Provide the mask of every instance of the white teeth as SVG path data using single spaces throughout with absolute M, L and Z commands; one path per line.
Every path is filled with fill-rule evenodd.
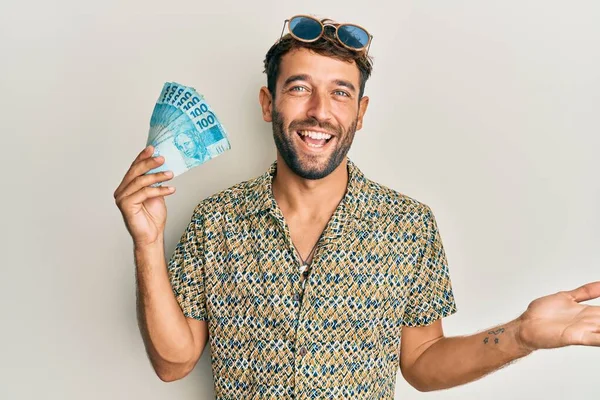
M 304 131 L 299 131 L 300 135 L 307 136 L 311 138 L 319 140 L 322 139 L 328 140 L 333 136 L 325 133 L 302 130 Z M 319 147 L 321 146 L 316 146 Z

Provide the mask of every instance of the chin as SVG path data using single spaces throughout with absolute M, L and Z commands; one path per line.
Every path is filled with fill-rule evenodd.
M 332 154 L 322 154 L 316 155 L 306 154 L 300 151 L 297 151 L 293 153 L 280 151 L 280 153 L 287 166 L 297 175 L 303 179 L 316 180 L 324 178 L 331 174 L 339 165 L 341 161 L 337 162 L 336 161 Z

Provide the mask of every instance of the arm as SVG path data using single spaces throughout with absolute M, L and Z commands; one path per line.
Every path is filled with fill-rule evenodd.
M 207 342 L 208 334 L 206 321 L 199 321 L 193 318 L 186 318 L 178 304 L 169 281 L 162 237 L 155 244 L 142 248 L 136 247 L 134 252 L 136 264 L 137 298 L 137 307 L 138 323 L 148 356 L 153 367 L 160 379 L 166 382 L 183 378 L 193 369 L 201 355 Z
M 503 366 L 536 350 L 575 345 L 600 346 L 600 307 L 583 305 L 578 303 L 600 297 L 600 281 L 587 284 L 571 291 L 563 291 L 534 300 L 520 317 L 513 321 L 470 336 L 445 338 L 440 320 L 456 311 L 445 253 L 435 219 L 430 209 L 426 208 L 424 215 L 424 228 L 421 237 L 426 239 L 422 245 L 422 254 L 409 281 L 402 333 L 400 358 L 402 374 L 410 384 L 420 391 L 430 391 L 448 388 L 473 381 Z
M 151 170 L 163 164 L 164 157 L 153 155 L 153 146 L 148 146 L 138 154 L 113 194 L 116 204 L 121 212 L 127 229 L 133 238 L 136 269 L 136 287 L 138 323 L 149 359 L 158 376 L 164 381 L 180 379 L 189 373 L 196 363 L 203 351 L 208 334 L 205 319 L 205 310 L 199 309 L 198 302 L 190 299 L 189 295 L 203 295 L 202 279 L 198 278 L 193 281 L 195 287 L 186 286 L 181 277 L 182 270 L 186 277 L 186 281 L 190 281 L 189 276 L 199 276 L 195 269 L 201 265 L 195 243 L 196 223 L 192 220 L 177 247 L 174 256 L 167 269 L 165 262 L 163 235 L 167 214 L 164 197 L 174 193 L 176 188 L 167 186 L 151 187 L 154 183 L 165 182 L 173 178 L 173 173 L 168 171 L 147 174 Z M 174 288 L 179 289 L 176 298 Z
M 461 337 L 444 337 L 440 318 L 431 324 L 419 327 L 403 327 L 401 346 L 401 364 L 402 372 L 408 382 L 420 391 L 428 391 L 448 388 L 473 381 L 517 359 L 525 356 L 538 349 L 549 349 L 575 345 L 600 347 L 600 306 L 585 305 L 580 303 L 600 297 L 600 281 L 589 283 L 569 291 L 562 291 L 536 299 L 530 303 L 526 311 L 516 319 L 506 324 L 498 326 L 477 334 Z
M 480 378 L 510 363 L 531 353 L 518 339 L 518 332 L 520 324 L 520 318 L 510 322 L 473 335 L 458 337 L 444 337 L 440 319 L 428 326 L 418 327 L 403 327 L 401 359 L 401 371 L 406 380 L 419 391 L 429 391 L 445 389 L 471 382 Z

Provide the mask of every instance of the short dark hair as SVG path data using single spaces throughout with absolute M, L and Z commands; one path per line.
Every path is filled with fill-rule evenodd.
M 275 89 L 282 57 L 286 54 L 293 50 L 304 48 L 308 49 L 318 54 L 334 58 L 348 62 L 355 62 L 360 72 L 360 80 L 359 99 L 363 97 L 366 82 L 370 76 L 373 62 L 372 57 L 368 56 L 365 51 L 354 51 L 347 48 L 340 44 L 330 26 L 326 26 L 324 34 L 317 40 L 309 43 L 297 40 L 288 33 L 285 35 L 268 50 L 264 60 L 264 71 L 267 75 L 267 86 L 274 99 L 275 95 Z M 322 24 L 331 23 L 331 19 L 321 19 Z

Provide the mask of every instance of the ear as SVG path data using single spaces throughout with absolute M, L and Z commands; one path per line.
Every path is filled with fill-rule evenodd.
M 362 128 L 363 122 L 363 118 L 366 112 L 368 106 L 369 100 L 368 96 L 364 96 L 360 99 L 359 104 L 359 108 L 357 120 L 357 125 L 356 130 L 360 130 Z
M 260 90 L 259 95 L 259 102 L 261 106 L 262 110 L 263 120 L 266 122 L 272 122 L 272 114 L 273 100 L 270 92 L 267 87 L 263 86 Z

